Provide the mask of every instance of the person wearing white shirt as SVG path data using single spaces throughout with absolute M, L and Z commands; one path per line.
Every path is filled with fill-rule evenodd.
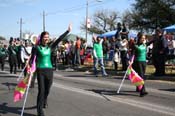
M 121 56 L 122 70 L 125 71 L 126 71 L 128 63 L 127 60 L 128 62 L 128 55 L 127 57 L 128 53 L 127 55 L 128 47 L 127 49 L 128 43 L 128 42 L 125 38 L 124 40 L 120 41 L 120 48 L 119 48 L 121 55 Z
M 25 42 L 25 46 L 22 46 L 21 49 L 21 55 L 22 67 L 24 68 L 28 59 L 30 58 L 30 55 L 32 50 L 32 46 L 30 46 L 28 42 Z M 27 73 L 25 69 L 24 74 L 26 77 L 26 73 Z

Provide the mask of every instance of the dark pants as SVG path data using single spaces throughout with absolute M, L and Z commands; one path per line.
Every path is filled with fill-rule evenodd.
M 114 66 L 116 72 L 118 69 L 118 62 L 115 62 L 114 60 Z
M 143 62 L 139 61 L 135 61 L 133 65 L 134 70 L 138 73 L 139 76 L 145 80 L 146 80 L 145 72 L 146 68 L 146 63 L 144 60 Z M 144 84 L 141 90 L 140 89 L 140 94 L 144 93 L 145 92 L 146 92 L 145 86 Z M 137 87 L 136 89 L 138 91 L 139 91 Z
M 156 70 L 155 73 L 156 76 L 161 76 L 165 74 L 165 55 L 161 54 L 163 55 L 158 54 L 160 55 L 153 55 L 152 60 L 153 60 L 153 64 Z
M 80 63 L 80 49 L 76 49 L 75 51 L 74 64 L 77 65 L 75 64 L 80 65 L 81 61 Z
M 50 88 L 52 84 L 53 80 L 53 69 L 37 69 L 37 73 L 38 89 L 37 104 L 37 111 L 39 115 L 43 115 L 44 114 L 43 112 L 43 108 L 44 104 L 48 103 L 47 102 L 47 98 L 50 91 Z
M 4 70 L 5 58 L 7 58 L 2 56 L 0 58 L 1 68 L 2 72 Z
M 121 58 L 122 66 L 122 70 L 125 71 L 127 70 L 128 62 L 127 55 L 127 51 L 121 51 Z
M 74 63 L 75 55 L 73 52 L 71 55 L 71 64 L 74 65 L 76 65 Z
M 13 68 L 14 68 L 14 74 L 16 74 L 17 66 L 17 56 L 15 55 L 10 55 L 9 58 L 10 69 L 10 73 L 12 73 L 13 72 Z
M 70 61 L 70 57 L 69 53 L 66 53 L 65 58 L 65 64 L 68 65 L 69 65 Z
M 27 67 L 25 67 L 26 66 L 27 59 L 24 59 L 24 63 L 23 62 L 21 66 L 22 66 L 22 69 L 24 69 L 24 76 L 26 76 L 27 75 Z M 24 68 L 25 68 L 25 69 Z
M 18 69 L 22 68 L 22 67 L 21 54 L 19 53 L 17 53 L 17 57 Z
M 35 84 L 36 76 L 37 78 L 36 72 L 34 72 L 31 82 L 30 88 L 34 88 Z
M 141 62 L 135 61 L 133 65 L 134 70 L 137 72 L 140 77 L 142 77 L 145 81 L 146 79 L 145 73 L 146 67 L 146 62 L 142 61 L 144 62 Z

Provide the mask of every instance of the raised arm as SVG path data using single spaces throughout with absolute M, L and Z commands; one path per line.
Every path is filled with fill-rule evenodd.
M 62 40 L 72 29 L 72 25 L 70 24 L 69 23 L 68 30 L 65 32 L 58 38 L 51 44 L 51 49 L 53 49 L 58 45 L 61 40 L 62 42 Z
M 148 46 L 153 43 L 156 39 L 153 39 L 151 40 L 147 42 L 146 41 L 146 46 Z

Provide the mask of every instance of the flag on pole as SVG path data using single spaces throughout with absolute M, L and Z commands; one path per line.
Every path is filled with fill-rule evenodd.
M 133 84 L 139 88 L 139 90 L 141 90 L 144 84 L 144 80 L 138 75 L 132 67 L 131 65 L 128 69 L 128 77 L 132 84 Z
M 34 59 L 31 67 L 30 70 L 31 73 L 34 73 L 36 69 L 36 56 L 34 56 Z
M 90 18 L 87 18 L 87 22 L 85 23 L 87 23 L 87 27 L 88 29 L 91 28 L 91 22 Z
M 26 77 L 24 79 L 19 82 L 15 89 L 14 94 L 14 102 L 16 102 L 22 99 L 24 94 L 26 90 L 27 84 L 29 79 L 30 78 Z
M 22 99 L 24 94 L 25 94 L 26 88 L 27 90 L 27 84 L 29 87 L 28 83 L 29 79 L 33 77 L 29 76 L 31 75 L 35 72 L 36 68 L 36 62 L 35 64 L 36 57 L 37 56 L 35 56 L 31 67 L 29 68 L 30 67 L 26 67 L 27 69 L 27 74 L 28 72 L 27 76 L 28 77 L 26 77 L 19 82 L 15 89 L 14 94 L 14 102 L 16 102 Z

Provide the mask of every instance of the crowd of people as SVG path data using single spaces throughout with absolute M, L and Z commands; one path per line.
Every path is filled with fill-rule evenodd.
M 60 62 L 64 65 L 80 66 L 84 64 L 84 61 L 88 59 L 86 58 L 90 58 L 95 61 L 96 54 L 94 54 L 93 49 L 96 45 L 98 39 L 103 41 L 100 42 L 102 46 L 102 54 L 101 59 L 102 57 L 104 64 L 103 62 L 104 67 L 108 65 L 108 61 L 112 61 L 115 71 L 119 70 L 119 66 L 121 63 L 123 72 L 127 69 L 128 63 L 128 62 L 133 54 L 134 54 L 133 45 L 137 43 L 139 34 L 139 32 L 136 38 L 132 37 L 128 38 L 128 36 L 129 30 L 127 30 L 123 23 L 123 27 L 119 22 L 118 26 L 118 30 L 115 35 L 111 38 L 106 37 L 100 38 L 99 39 L 98 35 L 96 41 L 93 37 L 93 48 L 89 49 L 86 49 L 91 47 L 87 47 L 87 42 L 79 37 L 77 36 L 76 40 L 74 41 L 63 41 L 52 51 L 51 56 L 52 65 L 53 65 L 55 70 L 58 69 L 58 62 Z M 154 40 L 148 47 L 147 45 L 146 58 L 146 62 L 150 63 L 150 62 L 154 65 L 156 70 L 155 73 L 156 76 L 160 76 L 165 74 L 165 61 L 168 59 L 173 59 L 175 54 L 175 43 L 174 36 L 170 34 L 163 35 L 162 31 L 159 29 L 157 29 L 154 35 L 150 36 L 145 35 L 146 38 L 144 42 L 148 42 Z M 9 46 L 1 44 L 0 49 L 0 57 L 1 69 L 4 70 L 5 59 L 8 57 L 9 64 L 10 68 L 10 73 L 16 73 L 17 68 L 22 70 L 25 66 L 27 60 L 28 60 L 31 53 L 32 47 L 36 44 L 34 43 L 33 43 L 29 40 L 22 40 L 11 38 L 10 37 Z M 53 44 L 51 43 L 55 40 L 51 40 L 49 44 Z M 94 65 L 98 64 L 94 61 Z M 100 51 L 96 51 L 97 54 Z M 94 70 L 96 70 L 95 66 L 94 66 Z M 96 76 L 98 75 L 94 73 Z
M 94 75 L 98 78 L 98 65 L 101 69 L 101 73 L 103 77 L 107 77 L 108 75 L 105 69 L 105 67 L 108 61 L 113 61 L 115 71 L 119 71 L 119 65 L 122 64 L 122 71 L 126 71 L 131 62 L 130 61 L 132 56 L 136 56 L 133 62 L 133 67 L 140 77 L 146 80 L 145 72 L 148 61 L 152 61 L 152 63 L 156 69 L 154 75 L 159 76 L 165 75 L 165 61 L 168 59 L 174 59 L 175 53 L 175 37 L 171 34 L 163 34 L 163 31 L 160 29 L 156 29 L 154 34 L 150 36 L 145 35 L 143 32 L 139 32 L 136 37 L 128 37 L 129 31 L 125 24 L 118 23 L 117 31 L 115 35 L 111 38 L 105 37 L 101 38 L 97 36 L 93 36 L 93 46 L 91 49 L 87 49 L 88 47 L 86 41 L 77 36 L 75 41 L 62 41 L 65 36 L 71 31 L 71 26 L 69 26 L 67 31 L 57 39 L 52 40 L 50 41 L 48 32 L 42 32 L 40 36 L 40 40 L 33 43 L 29 40 L 22 40 L 18 39 L 10 38 L 9 42 L 9 46 L 1 44 L 0 49 L 0 56 L 1 70 L 4 70 L 5 63 L 5 59 L 9 58 L 8 59 L 9 64 L 10 68 L 10 73 L 16 74 L 17 69 L 24 69 L 24 75 L 26 75 L 28 66 L 30 67 L 35 55 L 37 57 L 36 64 L 37 69 L 36 71 L 36 75 L 38 82 L 38 90 L 37 107 L 38 115 L 44 116 L 43 108 L 47 107 L 47 99 L 53 79 L 53 67 L 56 71 L 58 62 L 60 62 L 64 65 L 71 65 L 74 67 L 83 65 L 85 60 L 89 58 L 93 59 L 93 63 Z M 145 96 L 147 93 L 145 85 L 144 84 L 141 90 L 135 89 L 139 92 L 141 97 Z M 35 39 L 37 40 L 37 36 Z

